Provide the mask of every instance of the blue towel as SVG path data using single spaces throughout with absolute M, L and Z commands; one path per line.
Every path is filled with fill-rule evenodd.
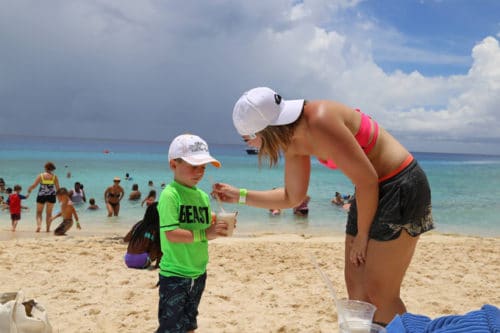
M 495 306 L 486 304 L 479 310 L 473 311 L 463 315 L 453 315 L 440 317 L 432 320 L 428 317 L 409 313 L 398 315 L 390 322 L 386 328 L 388 333 L 500 333 L 500 310 Z

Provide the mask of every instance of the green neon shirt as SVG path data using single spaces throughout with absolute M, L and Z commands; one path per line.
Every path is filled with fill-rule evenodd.
M 167 277 L 174 276 L 183 277 L 196 278 L 205 273 L 208 260 L 208 240 L 198 242 L 186 243 L 178 243 L 170 242 L 166 236 L 166 232 L 177 229 L 196 230 L 204 230 L 210 227 L 211 223 L 211 219 L 210 200 L 208 194 L 196 187 L 190 188 L 174 181 L 166 186 L 160 195 L 157 207 L 160 219 L 160 235 L 161 247 L 163 255 L 160 264 L 160 274 Z

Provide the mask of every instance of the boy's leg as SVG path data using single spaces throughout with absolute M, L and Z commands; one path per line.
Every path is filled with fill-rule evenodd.
M 176 277 L 164 277 L 160 275 L 159 298 L 158 316 L 159 326 L 157 333 L 184 333 L 187 331 L 186 326 L 187 322 L 186 311 L 186 306 L 188 302 L 192 279 Z
M 197 323 L 198 307 L 203 293 L 205 288 L 207 274 L 205 273 L 193 281 L 191 289 L 189 295 L 190 296 L 189 301 L 187 305 L 187 316 L 189 321 L 186 330 L 189 332 L 194 332 L 194 330 L 198 328 Z

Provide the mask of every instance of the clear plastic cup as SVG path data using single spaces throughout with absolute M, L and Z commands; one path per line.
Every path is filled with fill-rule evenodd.
M 369 324 L 372 323 L 373 317 L 376 310 L 376 306 L 370 303 L 356 300 L 341 299 L 336 302 L 337 307 L 339 328 L 344 321 L 352 322 L 353 321 L 365 323 Z
M 340 328 L 339 333 L 385 333 L 387 332 L 385 328 L 379 325 L 373 323 L 369 323 L 358 321 L 348 321 L 341 324 L 340 323 Z
M 223 221 L 227 223 L 227 235 L 228 237 L 233 235 L 234 228 L 236 221 L 236 217 L 238 213 L 239 212 L 228 212 L 224 211 L 222 212 L 218 212 L 216 215 L 216 221 Z

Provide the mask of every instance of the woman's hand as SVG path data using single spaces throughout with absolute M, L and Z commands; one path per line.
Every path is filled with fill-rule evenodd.
M 358 232 L 358 235 L 353 239 L 350 252 L 350 262 L 356 266 L 359 266 L 364 264 L 366 260 L 366 256 L 368 240 L 369 239 L 367 235 L 365 236 L 361 236 Z
M 239 194 L 239 189 L 228 184 L 222 183 L 215 183 L 214 185 L 213 183 L 211 195 L 218 200 L 222 201 L 223 202 L 234 203 L 238 203 L 240 192 Z

